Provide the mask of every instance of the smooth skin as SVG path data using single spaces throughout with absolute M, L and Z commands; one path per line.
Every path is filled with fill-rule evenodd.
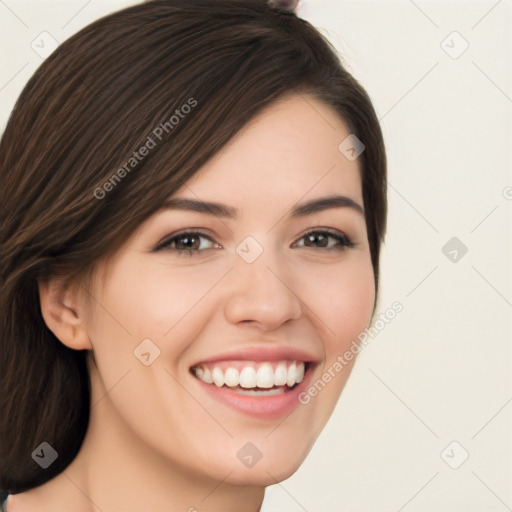
M 370 322 L 375 298 L 374 279 L 364 215 L 358 209 L 341 205 L 292 219 L 290 209 L 311 200 L 340 194 L 363 206 L 359 161 L 349 161 L 337 148 L 350 132 L 334 110 L 309 95 L 289 95 L 257 116 L 212 160 L 172 197 L 220 203 L 238 211 L 233 218 L 175 208 L 159 211 L 142 224 L 112 257 L 98 263 L 92 282 L 67 284 L 57 279 L 39 283 L 41 306 L 46 324 L 64 344 L 74 349 L 88 349 L 92 391 L 91 419 L 82 448 L 65 472 L 38 488 L 11 497 L 7 512 L 130 512 L 134 511 L 171 512 L 258 512 L 266 487 L 292 475 L 304 460 L 330 416 L 353 366 L 354 360 L 306 405 L 299 404 L 288 417 L 273 421 L 250 416 L 214 399 L 190 372 L 191 365 L 237 348 L 296 347 L 314 355 L 318 362 L 311 379 L 314 383 Z M 151 365 L 145 367 L 133 353 L 143 339 L 151 339 L 161 352 Z M 250 235 L 264 250 L 250 265 L 236 253 L 237 246 Z M 236 453 L 249 441 L 261 451 L 262 459 L 250 469 L 240 462 Z M 203 234 L 186 240 L 173 235 L 184 230 Z M 321 233 L 316 237 L 304 237 L 309 232 Z M 166 239 L 170 244 L 154 251 Z M 347 237 L 352 244 L 339 243 Z

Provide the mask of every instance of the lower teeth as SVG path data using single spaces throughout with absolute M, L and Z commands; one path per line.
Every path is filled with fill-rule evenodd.
M 240 387 L 234 388 L 230 388 L 224 386 L 224 388 L 229 389 L 238 393 L 246 395 L 261 396 L 269 396 L 274 395 L 281 394 L 286 392 L 286 387 L 276 387 L 269 389 L 264 390 L 260 389 L 245 389 Z

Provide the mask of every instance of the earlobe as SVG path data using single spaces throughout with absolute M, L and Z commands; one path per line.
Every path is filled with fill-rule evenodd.
M 45 281 L 38 281 L 39 296 L 42 315 L 47 326 L 62 343 L 70 348 L 77 350 L 92 349 L 86 330 L 84 304 L 80 297 L 78 287 L 73 287 L 63 279 L 51 278 Z

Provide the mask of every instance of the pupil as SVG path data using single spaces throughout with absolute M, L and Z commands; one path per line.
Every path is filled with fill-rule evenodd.
M 184 248 L 189 249 L 197 248 L 197 237 L 189 236 L 185 236 L 180 239 L 179 245 L 183 246 Z
M 308 235 L 307 239 L 312 245 L 316 245 L 322 247 L 327 247 L 328 243 L 328 237 L 322 234 L 312 234 Z

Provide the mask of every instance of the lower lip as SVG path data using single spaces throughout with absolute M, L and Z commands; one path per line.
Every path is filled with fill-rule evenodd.
M 302 381 L 292 389 L 279 394 L 266 396 L 258 395 L 245 395 L 224 387 L 220 388 L 213 384 L 208 384 L 197 378 L 193 377 L 201 387 L 215 399 L 239 411 L 257 418 L 267 420 L 275 420 L 288 415 L 297 407 L 301 405 L 299 401 L 299 395 L 307 388 L 313 372 L 313 367 L 309 367 L 306 372 Z

